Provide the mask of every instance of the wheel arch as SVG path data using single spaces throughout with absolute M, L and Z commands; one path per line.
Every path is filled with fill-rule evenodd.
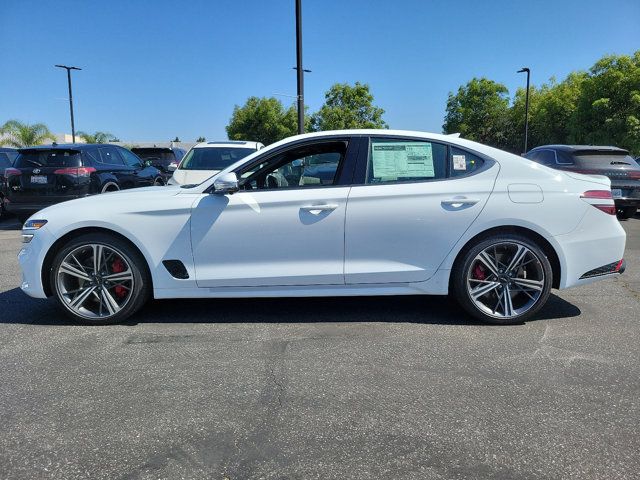
M 139 253 L 144 262 L 144 267 L 151 283 L 151 289 L 153 289 L 153 280 L 148 261 L 145 255 L 135 243 L 124 235 L 120 233 L 110 229 L 102 227 L 82 227 L 68 232 L 54 242 L 47 252 L 45 256 L 40 274 L 43 289 L 47 297 L 52 296 L 53 291 L 49 275 L 54 259 L 58 251 L 71 239 L 80 235 L 91 233 L 101 233 L 113 236 L 127 243 L 133 249 Z
M 452 271 L 453 271 L 469 249 L 474 245 L 485 238 L 499 234 L 518 234 L 526 237 L 537 243 L 549 260 L 551 265 L 553 278 L 552 287 L 556 289 L 560 287 L 562 270 L 559 256 L 554 246 L 543 236 L 539 233 L 526 227 L 511 225 L 506 226 L 496 226 L 483 231 L 470 238 L 458 252 L 452 265 Z M 449 289 L 451 292 L 451 275 L 449 281 Z

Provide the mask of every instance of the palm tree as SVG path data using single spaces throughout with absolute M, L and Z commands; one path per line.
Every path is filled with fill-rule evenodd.
M 16 120 L 8 120 L 0 129 L 0 144 L 4 143 L 13 147 L 19 148 L 33 146 L 42 144 L 49 140 L 55 141 L 55 137 L 44 124 L 40 123 L 30 125 Z
M 77 132 L 77 136 L 78 136 L 85 140 L 86 143 L 106 143 L 110 141 L 115 139 L 115 136 L 107 132 L 96 131 L 95 133 L 91 134 L 84 132 Z

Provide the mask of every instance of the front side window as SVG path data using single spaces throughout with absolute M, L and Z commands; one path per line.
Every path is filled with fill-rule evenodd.
M 419 140 L 404 140 L 373 138 L 370 143 L 367 171 L 366 183 L 371 184 L 401 182 L 427 181 L 446 178 L 446 165 L 447 147 L 442 144 Z
M 344 159 L 347 148 L 347 142 L 337 141 L 300 147 L 280 153 L 266 161 L 240 172 L 242 188 L 246 190 L 263 189 L 294 188 L 303 188 L 329 186 L 336 183 L 340 167 Z
M 130 151 L 126 149 L 121 149 L 120 152 L 124 158 L 125 162 L 125 164 L 129 166 L 129 167 L 138 168 L 142 166 L 141 160 L 135 154 Z

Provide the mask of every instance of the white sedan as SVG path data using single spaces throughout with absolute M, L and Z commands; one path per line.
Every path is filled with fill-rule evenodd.
M 124 191 L 61 203 L 38 212 L 25 223 L 19 259 L 23 273 L 22 291 L 35 298 L 54 296 L 63 310 L 77 321 L 94 324 L 118 323 L 138 311 L 149 298 L 200 298 L 452 294 L 469 314 L 483 321 L 502 324 L 520 322 L 536 314 L 546 302 L 552 288 L 567 288 L 622 273 L 626 234 L 617 220 L 608 178 L 557 171 L 512 154 L 466 140 L 443 135 L 391 130 L 353 130 L 307 134 L 286 139 L 248 156 L 195 187 L 154 187 Z

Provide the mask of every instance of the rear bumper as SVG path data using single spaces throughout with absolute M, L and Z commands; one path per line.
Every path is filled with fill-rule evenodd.
M 640 207 L 640 198 L 617 198 L 615 199 L 614 200 L 615 206 L 619 208 L 622 207 Z
M 619 275 L 623 270 L 622 265 L 617 270 L 613 267 L 608 273 L 604 270 L 597 275 L 587 275 L 588 273 L 600 270 L 609 265 L 618 263 L 624 256 L 626 240 L 626 233 L 615 216 L 609 215 L 594 208 L 590 208 L 577 228 L 569 234 L 555 236 L 554 239 L 560 247 L 559 255 L 562 271 L 560 285 L 561 289 L 590 283 L 613 276 Z

